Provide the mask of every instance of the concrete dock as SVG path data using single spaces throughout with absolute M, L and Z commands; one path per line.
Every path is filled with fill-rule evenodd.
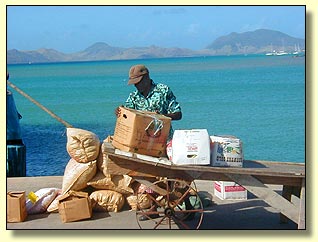
M 205 181 L 200 180 L 195 181 L 198 191 L 204 193 L 209 198 L 211 202 L 208 207 L 204 208 L 203 220 L 199 230 L 297 230 L 297 224 L 291 221 L 284 223 L 280 223 L 280 213 L 260 199 L 248 193 L 248 200 L 222 200 L 214 195 L 213 185 L 213 181 Z M 130 211 L 128 204 L 121 212 L 98 213 L 94 212 L 91 219 L 80 221 L 67 223 L 63 223 L 60 218 L 59 213 L 48 213 L 33 215 L 28 215 L 26 221 L 18 223 L 7 223 L 7 230 L 66 230 L 131 230 L 140 229 L 137 222 L 135 211 Z M 25 191 L 27 195 L 31 191 L 36 191 L 42 188 L 47 188 L 52 187 L 61 188 L 63 177 L 59 176 L 47 176 L 43 177 L 15 177 L 7 178 L 7 191 Z M 278 185 L 269 185 L 272 189 L 278 193 L 282 192 L 282 186 Z

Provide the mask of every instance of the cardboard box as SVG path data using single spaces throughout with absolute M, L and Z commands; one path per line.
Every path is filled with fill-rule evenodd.
M 175 130 L 172 141 L 172 162 L 176 165 L 210 165 L 210 140 L 207 129 L 193 129 L 191 130 Z
M 22 222 L 26 219 L 27 215 L 26 204 L 25 191 L 9 191 L 7 194 L 7 222 Z
M 85 192 L 69 191 L 60 198 L 59 199 L 59 204 L 58 206 L 60 217 L 63 223 L 77 221 L 85 219 L 91 218 L 92 214 L 91 200 L 90 199 L 88 193 Z
M 243 144 L 240 139 L 237 138 L 233 136 L 210 136 L 211 142 L 211 165 L 214 166 L 224 166 L 239 167 L 243 167 L 244 154 L 243 153 Z
M 147 155 L 153 156 L 157 157 L 166 156 L 166 145 L 171 125 L 171 118 L 155 113 L 125 108 L 121 108 L 121 115 L 117 118 L 116 125 L 114 135 L 112 143 L 114 147 L 127 152 L 132 152 Z
M 242 186 L 234 182 L 222 181 L 214 181 L 214 195 L 223 200 L 227 199 L 236 200 L 247 200 L 247 190 Z

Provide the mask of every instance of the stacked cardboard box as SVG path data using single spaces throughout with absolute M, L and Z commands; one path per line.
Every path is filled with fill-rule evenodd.
M 117 119 L 115 129 L 114 135 L 112 143 L 114 147 L 119 149 L 123 151 L 137 153 L 151 156 L 158 157 L 166 156 L 166 145 L 169 134 L 171 123 L 171 118 L 155 113 L 125 108 L 121 108 L 120 115 Z
M 243 145 L 240 139 L 233 136 L 210 136 L 211 142 L 211 162 L 212 166 L 240 167 L 243 167 L 244 154 L 243 153 Z M 214 181 L 214 194 L 221 199 L 243 199 L 243 200 L 247 199 L 247 190 L 242 186 L 234 182 L 226 181 Z

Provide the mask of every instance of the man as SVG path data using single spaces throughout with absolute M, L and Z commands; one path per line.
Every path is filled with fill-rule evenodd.
M 177 101 L 175 96 L 172 91 L 167 85 L 159 83 L 158 84 L 154 83 L 150 77 L 148 68 L 144 65 L 135 65 L 130 68 L 128 85 L 134 84 L 137 90 L 131 93 L 130 94 L 123 106 L 129 108 L 145 111 L 155 112 L 169 117 L 173 120 L 180 120 L 182 117 L 181 107 Z M 171 127 L 169 135 L 169 139 L 172 139 L 173 131 Z M 120 109 L 116 108 L 115 113 L 118 117 L 120 114 Z
M 7 144 L 12 145 L 21 145 L 23 144 L 22 140 L 20 124 L 20 120 L 22 117 L 18 111 L 17 110 L 12 92 L 7 89 L 7 93 L 6 97 L 7 105 L 6 116 Z M 7 71 L 7 82 L 9 79 L 9 74 Z
M 23 142 L 22 137 L 20 125 L 20 120 L 22 117 L 17 110 L 12 92 L 7 89 L 6 102 L 6 128 L 7 140 L 6 138 L 7 144 L 7 176 L 9 177 L 26 176 L 26 148 Z M 7 71 L 7 82 L 9 79 L 9 74 Z
M 148 68 L 144 65 L 139 64 L 131 67 L 129 71 L 129 78 L 128 85 L 134 84 L 137 90 L 131 93 L 130 94 L 123 106 L 128 108 L 145 111 L 155 112 L 169 117 L 173 120 L 180 120 L 182 117 L 182 113 L 180 105 L 177 101 L 175 96 L 170 88 L 167 85 L 159 83 L 157 85 L 150 77 Z M 160 216 L 157 214 L 152 214 L 148 216 L 142 216 L 138 219 L 141 221 L 147 220 L 150 218 L 156 218 Z M 168 140 L 171 140 L 173 135 L 173 130 L 171 126 L 170 130 Z M 118 106 L 115 110 L 115 113 L 118 117 L 120 114 L 120 110 Z M 156 205 L 153 203 L 150 210 L 156 211 Z

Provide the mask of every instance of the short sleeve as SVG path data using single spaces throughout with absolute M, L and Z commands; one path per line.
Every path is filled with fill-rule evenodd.
M 181 107 L 179 103 L 177 102 L 176 97 L 170 88 L 168 88 L 167 95 L 167 101 L 168 105 L 167 112 L 170 113 L 174 113 L 181 112 Z

